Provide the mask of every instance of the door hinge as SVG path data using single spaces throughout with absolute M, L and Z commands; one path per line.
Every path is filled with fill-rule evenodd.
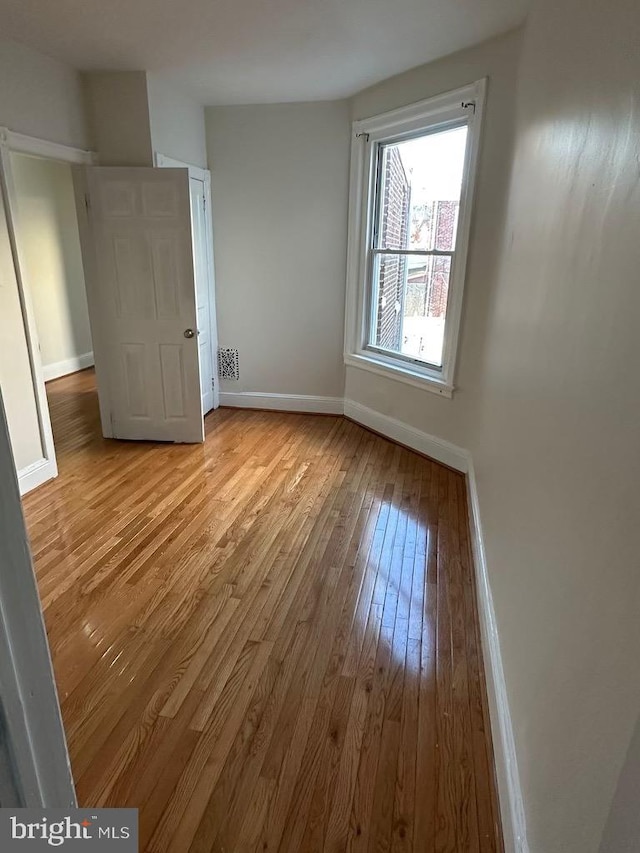
M 206 196 L 203 195 L 203 210 L 207 211 L 206 210 Z
M 87 213 L 89 213 L 91 209 L 91 201 L 89 193 L 85 193 L 84 199 L 85 201 L 85 206 Z
M 211 383 L 212 387 L 212 390 L 215 390 L 215 377 L 212 377 Z

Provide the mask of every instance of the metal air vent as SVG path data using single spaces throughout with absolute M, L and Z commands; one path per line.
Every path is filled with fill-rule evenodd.
M 218 350 L 218 373 L 221 380 L 239 380 L 239 359 L 238 350 L 234 348 L 224 348 L 220 347 Z

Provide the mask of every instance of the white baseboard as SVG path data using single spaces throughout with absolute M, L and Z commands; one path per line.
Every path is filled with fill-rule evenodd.
M 251 392 L 225 392 L 221 391 L 219 395 L 221 406 L 305 413 L 313 413 L 342 415 L 344 411 L 344 402 L 342 397 L 332 397 L 305 395 Z
M 529 853 L 526 830 L 526 819 L 518 769 L 514 737 L 502 662 L 500 645 L 491 589 L 488 576 L 474 467 L 470 454 L 468 454 L 467 486 L 473 557 L 475 569 L 478 605 L 492 736 L 502 824 L 506 853 Z
M 349 418 L 393 440 L 463 473 L 467 471 L 469 455 L 467 451 L 451 443 L 409 426 L 400 421 L 371 409 L 351 400 L 345 399 L 344 404 L 344 414 Z
M 43 458 L 33 463 L 17 472 L 20 495 L 24 495 L 43 483 L 58 476 L 58 471 L 56 461 Z
M 94 356 L 92 351 L 72 358 L 47 365 L 43 365 L 43 376 L 45 382 L 70 374 L 94 365 Z

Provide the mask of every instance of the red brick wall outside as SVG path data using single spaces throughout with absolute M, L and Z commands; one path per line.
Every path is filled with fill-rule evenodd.
M 381 247 L 400 249 L 406 248 L 408 243 L 409 221 L 410 186 L 397 147 L 389 147 L 386 151 L 383 190 Z M 407 258 L 400 256 L 385 256 L 381 258 L 378 297 L 378 318 L 376 332 L 376 344 L 381 347 L 393 350 L 399 350 L 401 346 L 402 315 L 404 311 Z
M 410 316 L 414 315 L 436 317 L 445 317 L 448 294 L 450 262 L 448 258 L 433 256 L 425 257 L 425 264 L 417 265 L 408 280 L 406 304 L 406 314 Z M 432 202 L 415 211 L 412 224 L 413 237 L 414 241 L 426 247 L 447 250 L 452 250 L 457 222 L 459 201 L 441 200 Z

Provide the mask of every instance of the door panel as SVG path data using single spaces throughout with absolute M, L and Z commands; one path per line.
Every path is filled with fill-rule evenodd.
M 200 366 L 202 406 L 205 414 L 214 407 L 214 397 L 212 383 L 214 376 L 213 351 L 211 335 L 211 316 L 208 262 L 206 242 L 209 238 L 206 220 L 204 181 L 191 177 L 190 181 L 191 195 L 191 213 L 193 233 L 193 245 L 196 291 L 198 340 Z
M 183 392 L 186 382 L 183 354 L 184 347 L 171 344 L 160 344 L 160 356 L 163 381 L 163 392 L 164 414 L 167 420 L 184 418 L 186 411 L 186 403 Z
M 96 167 L 87 169 L 90 219 L 95 251 L 99 317 L 90 318 L 100 325 L 103 335 L 113 436 L 117 438 L 190 442 L 201 442 L 204 436 L 202 414 L 198 337 L 185 337 L 185 330 L 197 328 L 196 297 L 192 243 L 189 178 L 183 169 Z

